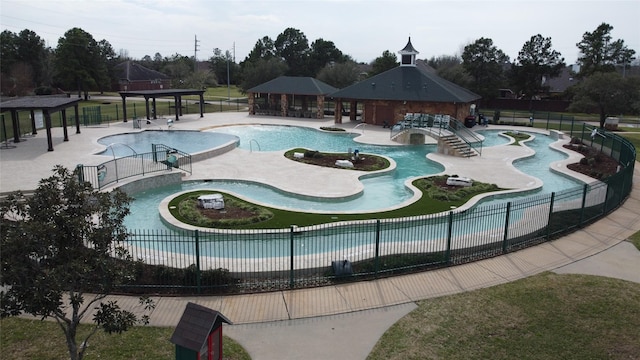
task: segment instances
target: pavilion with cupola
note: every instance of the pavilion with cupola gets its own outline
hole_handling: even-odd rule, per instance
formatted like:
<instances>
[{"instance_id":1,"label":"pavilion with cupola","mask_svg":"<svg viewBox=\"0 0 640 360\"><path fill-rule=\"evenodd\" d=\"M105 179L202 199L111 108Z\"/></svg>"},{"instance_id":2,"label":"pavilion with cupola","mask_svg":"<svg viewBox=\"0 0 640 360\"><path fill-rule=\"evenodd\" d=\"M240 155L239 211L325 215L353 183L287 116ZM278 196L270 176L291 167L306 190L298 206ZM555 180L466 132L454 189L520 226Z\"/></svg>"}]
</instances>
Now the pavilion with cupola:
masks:
<instances>
[{"instance_id":1,"label":"pavilion with cupola","mask_svg":"<svg viewBox=\"0 0 640 360\"><path fill-rule=\"evenodd\" d=\"M471 113L472 106L480 99L479 95L440 77L436 74L435 70L416 58L419 53L413 46L410 37L405 47L399 51L401 61L399 66L337 91L329 95L335 103L334 119L336 123L342 123L342 114L345 107L349 109L358 109L358 111L348 111L353 122L361 109L361 122L375 125L392 126L404 119L406 114L415 113L448 115L456 119L463 119Z\"/></svg>"}]
</instances>

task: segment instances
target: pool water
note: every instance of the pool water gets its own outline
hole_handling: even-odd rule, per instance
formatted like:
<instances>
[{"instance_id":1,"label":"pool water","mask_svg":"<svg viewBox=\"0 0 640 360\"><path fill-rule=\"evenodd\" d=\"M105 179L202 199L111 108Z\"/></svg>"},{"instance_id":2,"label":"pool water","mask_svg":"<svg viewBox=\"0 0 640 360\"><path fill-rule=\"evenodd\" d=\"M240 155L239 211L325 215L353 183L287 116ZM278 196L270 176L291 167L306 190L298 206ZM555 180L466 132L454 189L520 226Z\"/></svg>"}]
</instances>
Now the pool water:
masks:
<instances>
[{"instance_id":1,"label":"pool water","mask_svg":"<svg viewBox=\"0 0 640 360\"><path fill-rule=\"evenodd\" d=\"M220 132L240 138L240 148L255 150L258 143L261 151L279 151L296 147L303 147L326 152L344 152L350 149L357 149L364 153L380 154L393 158L397 164L396 170L390 174L361 179L365 189L360 196L339 200L317 200L281 192L271 187L258 183L235 181L200 181L188 182L150 190L133 195L136 199L131 205L131 214L125 220L125 226L134 229L147 228L160 229L165 228L158 214L158 206L163 199L176 192L200 189L208 189L239 194L253 201L270 205L275 207L314 212L371 212L398 206L413 196L412 192L403 185L410 177L430 175L443 172L442 166L426 158L426 154L437 149L435 145L412 146L384 146L360 144L353 141L354 135L328 133L306 128L283 126L234 126L223 128ZM544 182L544 186L538 192L548 193L578 186L581 182L550 171L548 165L552 162L563 159L567 155L549 148L549 144L556 141L548 136L536 134L536 139L526 144L537 152L534 157L517 161L514 165L522 171L537 177ZM483 147L493 146L507 143L510 139L499 135L499 131L482 131L486 139ZM509 199L502 198L488 201L504 202ZM513 195L514 199L524 195Z\"/></svg>"},{"instance_id":2,"label":"pool water","mask_svg":"<svg viewBox=\"0 0 640 360\"><path fill-rule=\"evenodd\" d=\"M152 144L163 144L187 153L193 154L221 146L237 139L237 137L228 134L220 133L194 131L174 130L161 131L157 130L146 130L140 132L120 134L108 136L99 139L98 143L108 147L99 155L112 155L116 157L121 157L133 155L134 150L137 154L152 152Z\"/></svg>"}]
</instances>

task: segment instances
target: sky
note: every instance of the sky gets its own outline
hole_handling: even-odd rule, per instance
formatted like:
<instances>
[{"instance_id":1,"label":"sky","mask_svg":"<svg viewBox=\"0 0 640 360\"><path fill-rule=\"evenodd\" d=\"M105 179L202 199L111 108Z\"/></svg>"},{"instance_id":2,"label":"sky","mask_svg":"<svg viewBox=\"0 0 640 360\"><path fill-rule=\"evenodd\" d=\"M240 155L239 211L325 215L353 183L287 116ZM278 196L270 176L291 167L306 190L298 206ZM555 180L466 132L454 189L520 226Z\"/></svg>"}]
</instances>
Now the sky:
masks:
<instances>
[{"instance_id":1,"label":"sky","mask_svg":"<svg viewBox=\"0 0 640 360\"><path fill-rule=\"evenodd\" d=\"M244 60L258 40L266 36L274 40L287 28L295 28L305 35L309 44L318 39L333 42L337 48L357 61L369 63L387 50L396 53L405 46L409 37L421 60L444 55L461 55L464 47L482 37L492 39L494 45L514 61L525 43L536 34L551 38L553 49L561 53L567 64L574 64L580 54L576 46L585 32L592 32L603 22L613 26L612 40L623 39L627 47L636 51L636 57L640 57L640 0L611 1L543 0L534 1L518 0L485 1L387 0L144 0L0 0L0 27L16 34L25 29L33 31L44 40L47 46L54 48L67 30L77 27L92 35L96 41L107 40L117 54L125 54L134 59L159 53L165 58L177 54L207 61L213 54L213 49L230 50L238 63Z\"/></svg>"}]
</instances>

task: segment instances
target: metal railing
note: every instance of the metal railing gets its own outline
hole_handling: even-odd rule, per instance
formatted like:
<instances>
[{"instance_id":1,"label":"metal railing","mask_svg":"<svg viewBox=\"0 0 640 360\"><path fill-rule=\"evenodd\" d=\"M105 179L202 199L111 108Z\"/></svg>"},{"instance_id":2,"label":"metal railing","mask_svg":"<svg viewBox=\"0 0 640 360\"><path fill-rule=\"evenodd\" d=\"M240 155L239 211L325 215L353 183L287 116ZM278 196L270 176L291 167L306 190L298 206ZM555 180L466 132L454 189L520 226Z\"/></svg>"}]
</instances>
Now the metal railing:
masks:
<instances>
[{"instance_id":1,"label":"metal railing","mask_svg":"<svg viewBox=\"0 0 640 360\"><path fill-rule=\"evenodd\" d=\"M130 177L144 175L161 171L170 171L174 169L178 169L192 174L192 162L191 155L168 146L161 144L152 144L152 152L136 154L122 157L116 157L114 153L114 159L94 166L80 164L75 167L80 181L90 182L95 189L101 189L109 185Z\"/></svg>"},{"instance_id":2,"label":"metal railing","mask_svg":"<svg viewBox=\"0 0 640 360\"><path fill-rule=\"evenodd\" d=\"M449 135L455 135L468 146L481 155L483 140L479 137L473 131L469 129L460 121L447 115L440 115L416 113L417 114L406 114L404 119L391 127L390 138L393 139L402 133L411 129L428 129L427 133L437 138Z\"/></svg>"},{"instance_id":3,"label":"metal railing","mask_svg":"<svg viewBox=\"0 0 640 360\"><path fill-rule=\"evenodd\" d=\"M478 205L470 209L437 214L395 219L377 219L273 230L215 230L205 231L131 230L127 245L132 256L137 260L137 279L124 290L133 292L198 293L256 292L327 285L340 281L367 279L461 264L504 254L545 242L576 230L606 215L621 205L631 192L635 160L635 147L626 139L605 131L592 139L589 126L574 134L586 145L590 145L615 158L620 164L619 172L604 180L554 193L533 195L498 204Z\"/></svg>"}]
</instances>

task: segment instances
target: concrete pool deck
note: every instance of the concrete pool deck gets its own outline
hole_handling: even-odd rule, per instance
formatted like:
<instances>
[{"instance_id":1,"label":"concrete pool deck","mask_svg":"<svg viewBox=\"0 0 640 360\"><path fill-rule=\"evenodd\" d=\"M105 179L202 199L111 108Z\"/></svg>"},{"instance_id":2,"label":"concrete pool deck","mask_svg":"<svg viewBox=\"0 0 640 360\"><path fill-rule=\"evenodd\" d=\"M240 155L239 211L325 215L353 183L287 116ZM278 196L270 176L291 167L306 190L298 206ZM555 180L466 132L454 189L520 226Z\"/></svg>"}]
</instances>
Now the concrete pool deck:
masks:
<instances>
[{"instance_id":1,"label":"concrete pool deck","mask_svg":"<svg viewBox=\"0 0 640 360\"><path fill-rule=\"evenodd\" d=\"M246 295L190 297L154 297L157 306L151 315L151 325L175 327L189 300L219 311L236 324L224 327L224 333L239 342L254 359L316 359L335 358L364 359L380 337L389 326L416 307L416 301L494 286L548 271L560 273L580 273L615 277L640 283L640 252L625 240L640 229L640 169L635 169L633 192L622 206L604 218L563 238L502 256L454 267L396 277L315 288ZM35 189L40 179L51 175L51 169L56 163L73 169L77 164L95 165L111 157L90 155L102 149L96 139L111 134L134 131L132 122L115 124L102 128L81 128L81 135L69 129L69 142L62 142L62 129L53 129L54 152L47 152L45 132L16 145L16 149L0 149L0 192ZM240 178L260 172L257 176L275 184L300 182L304 188L314 184L325 187L327 182L322 176L310 174L302 181L292 181L292 173L288 171L273 172L273 165L281 165L281 154L263 158L238 149L209 160L193 164L193 175L186 178ZM531 179L510 168L512 153L483 151L483 156L470 159L444 159L449 170L477 164L481 170L477 174L460 176L500 176L500 181L510 182L508 187L531 186ZM205 114L204 118L185 116L173 126L177 129L200 129L239 123L272 123L312 126L335 126L332 119L283 119L248 115L244 113ZM388 139L389 130L366 125L363 139L384 144ZM348 176L337 178L331 175L339 185L326 188L336 193L354 191L358 186L345 184L355 180ZM122 307L137 310L137 297L111 296L108 300L117 300ZM345 123L344 128L352 128L358 124Z\"/></svg>"}]
</instances>

